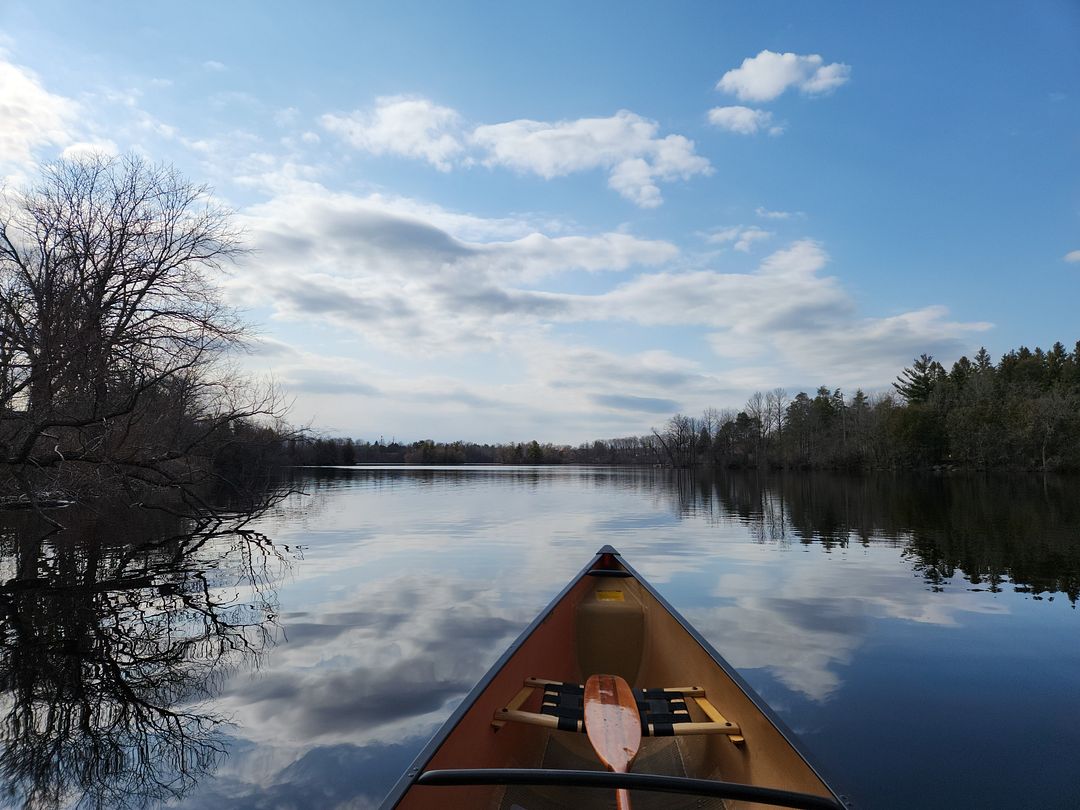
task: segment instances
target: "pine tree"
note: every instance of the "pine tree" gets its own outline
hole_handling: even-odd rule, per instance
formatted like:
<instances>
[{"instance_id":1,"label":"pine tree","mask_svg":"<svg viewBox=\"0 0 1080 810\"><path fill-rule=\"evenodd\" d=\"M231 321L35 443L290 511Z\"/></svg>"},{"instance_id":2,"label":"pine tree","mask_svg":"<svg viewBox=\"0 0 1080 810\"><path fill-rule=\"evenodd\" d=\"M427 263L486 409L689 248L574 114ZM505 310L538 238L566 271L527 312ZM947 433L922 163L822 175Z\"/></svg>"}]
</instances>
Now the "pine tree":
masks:
<instances>
[{"instance_id":1,"label":"pine tree","mask_svg":"<svg viewBox=\"0 0 1080 810\"><path fill-rule=\"evenodd\" d=\"M923 354L918 358L914 360L913 366L905 368L892 385L905 399L910 404L915 404L927 402L936 385L945 377L944 368L928 354Z\"/></svg>"}]
</instances>

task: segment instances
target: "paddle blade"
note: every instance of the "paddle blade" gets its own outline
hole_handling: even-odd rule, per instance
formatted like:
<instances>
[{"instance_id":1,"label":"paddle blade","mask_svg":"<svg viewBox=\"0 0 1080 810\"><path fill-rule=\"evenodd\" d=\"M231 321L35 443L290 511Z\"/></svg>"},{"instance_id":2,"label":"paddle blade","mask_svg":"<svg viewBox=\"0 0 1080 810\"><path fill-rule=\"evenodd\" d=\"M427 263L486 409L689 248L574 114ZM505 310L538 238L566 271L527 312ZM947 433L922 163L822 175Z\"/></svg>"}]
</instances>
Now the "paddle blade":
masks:
<instances>
[{"instance_id":1,"label":"paddle blade","mask_svg":"<svg viewBox=\"0 0 1080 810\"><path fill-rule=\"evenodd\" d=\"M587 680L584 692L584 718L588 737L602 764L609 770L616 772L627 772L637 754L641 741L640 719L636 701L631 689L623 678L611 675L592 675Z\"/></svg>"}]
</instances>

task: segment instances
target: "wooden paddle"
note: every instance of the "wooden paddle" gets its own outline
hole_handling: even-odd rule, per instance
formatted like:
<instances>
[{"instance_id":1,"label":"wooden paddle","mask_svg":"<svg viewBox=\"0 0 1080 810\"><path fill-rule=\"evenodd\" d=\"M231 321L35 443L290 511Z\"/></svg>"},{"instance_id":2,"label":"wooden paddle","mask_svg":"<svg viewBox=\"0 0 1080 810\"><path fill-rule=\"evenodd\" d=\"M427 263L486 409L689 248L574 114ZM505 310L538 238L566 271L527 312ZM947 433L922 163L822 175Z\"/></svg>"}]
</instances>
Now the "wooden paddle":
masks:
<instances>
[{"instance_id":1,"label":"wooden paddle","mask_svg":"<svg viewBox=\"0 0 1080 810\"><path fill-rule=\"evenodd\" d=\"M584 719L588 737L601 762L608 770L618 773L626 773L637 754L641 741L640 718L635 697L627 682L619 676L595 674L588 678L584 692ZM631 810L628 791L620 789L616 792L617 810Z\"/></svg>"}]
</instances>

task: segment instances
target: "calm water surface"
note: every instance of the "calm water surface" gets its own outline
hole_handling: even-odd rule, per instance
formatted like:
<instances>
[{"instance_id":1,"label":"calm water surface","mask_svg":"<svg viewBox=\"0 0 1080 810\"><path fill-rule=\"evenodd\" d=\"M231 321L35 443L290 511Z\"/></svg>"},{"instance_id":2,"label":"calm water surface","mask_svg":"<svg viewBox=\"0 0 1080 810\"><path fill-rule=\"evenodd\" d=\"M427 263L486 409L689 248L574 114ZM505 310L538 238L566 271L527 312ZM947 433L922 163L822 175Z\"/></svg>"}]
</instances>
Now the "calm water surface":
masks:
<instances>
[{"instance_id":1,"label":"calm water surface","mask_svg":"<svg viewBox=\"0 0 1080 810\"><path fill-rule=\"evenodd\" d=\"M64 512L67 531L47 536L31 515L8 515L0 527L0 737L0 798L11 806L366 808L377 804L424 743L516 635L602 544L611 543L707 637L796 732L836 786L863 808L1080 807L1080 612L1080 482L981 478L700 477L653 469L491 468L318 470L298 476L299 493L246 525L192 526L171 517Z\"/></svg>"}]
</instances>

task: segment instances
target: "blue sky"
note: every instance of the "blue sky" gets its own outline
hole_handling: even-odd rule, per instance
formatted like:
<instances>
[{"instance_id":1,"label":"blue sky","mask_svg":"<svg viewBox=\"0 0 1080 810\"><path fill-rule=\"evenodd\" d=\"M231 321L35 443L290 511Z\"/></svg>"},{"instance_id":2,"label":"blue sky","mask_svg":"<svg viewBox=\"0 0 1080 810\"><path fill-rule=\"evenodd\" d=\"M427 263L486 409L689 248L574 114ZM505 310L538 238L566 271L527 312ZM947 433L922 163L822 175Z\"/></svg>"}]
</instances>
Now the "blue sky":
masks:
<instances>
[{"instance_id":1,"label":"blue sky","mask_svg":"<svg viewBox=\"0 0 1080 810\"><path fill-rule=\"evenodd\" d=\"M913 356L928 351L947 363L984 345L993 353L1080 337L1080 6L1074 3L646 3L66 4L35 1L0 4L0 175L16 190L39 161L84 150L135 151L176 165L235 209L256 252L221 281L230 301L245 311L261 337L244 365L277 381L294 401L293 419L318 429L366 438L577 441L644 432L674 412L740 406L754 390L836 387L882 391Z\"/></svg>"}]
</instances>

